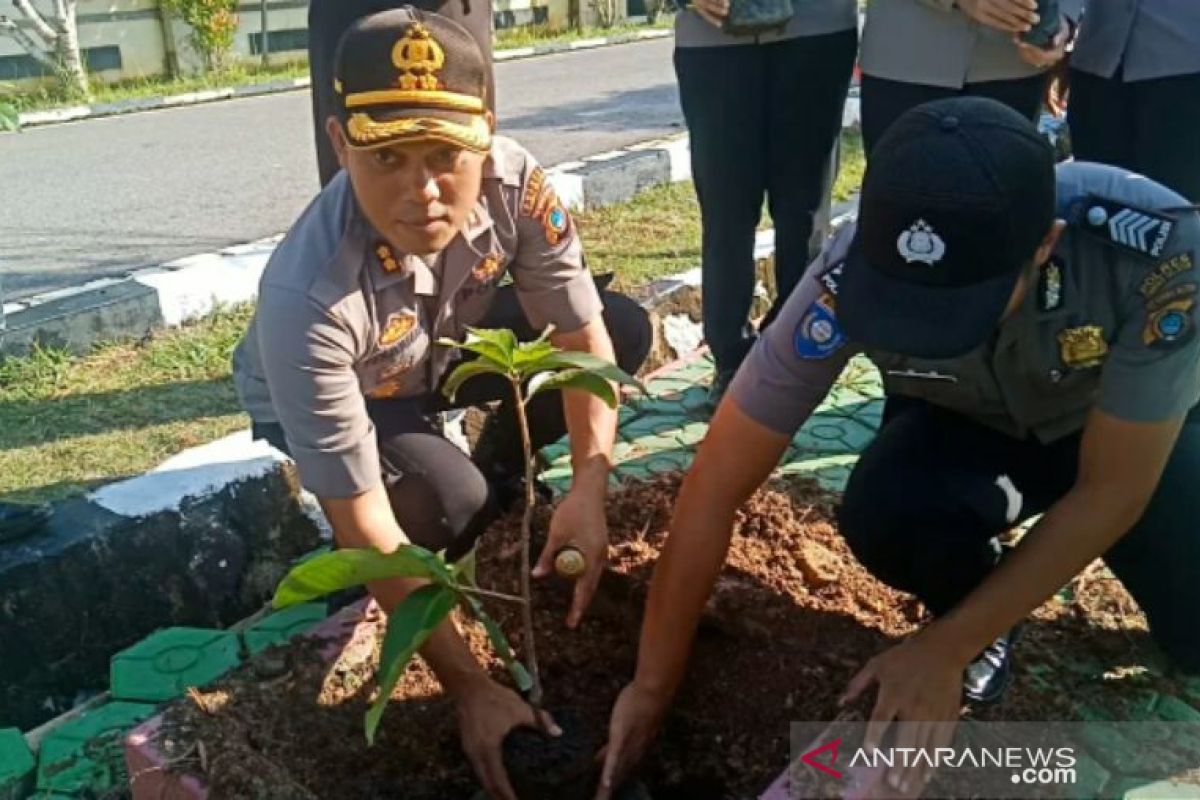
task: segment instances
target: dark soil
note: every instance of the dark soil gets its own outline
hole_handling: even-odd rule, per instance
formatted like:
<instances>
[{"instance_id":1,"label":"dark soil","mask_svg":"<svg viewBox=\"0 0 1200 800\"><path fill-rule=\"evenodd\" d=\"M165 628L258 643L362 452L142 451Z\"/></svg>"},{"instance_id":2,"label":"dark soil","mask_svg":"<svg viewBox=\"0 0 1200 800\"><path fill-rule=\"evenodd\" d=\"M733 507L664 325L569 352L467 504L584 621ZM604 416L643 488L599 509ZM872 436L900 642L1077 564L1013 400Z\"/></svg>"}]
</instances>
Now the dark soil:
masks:
<instances>
[{"instance_id":1,"label":"dark soil","mask_svg":"<svg viewBox=\"0 0 1200 800\"><path fill-rule=\"evenodd\" d=\"M834 719L841 690L866 660L915 628L924 614L919 604L872 579L853 559L831 523L834 498L805 480L791 479L758 493L739 514L732 549L698 636L687 681L644 768L643 779L655 800L756 797L788 761L789 722ZM203 774L215 798L469 798L478 789L458 744L455 711L424 663L416 659L397 688L373 749L365 745L362 719L374 690L375 655L322 663L317 643L300 642L285 650L288 670L245 668L225 682L171 708L164 747L179 768ZM564 627L571 587L564 583L541 583L535 593L535 620L547 707L569 709L602 741L613 701L633 671L642 604L653 564L666 533L679 478L667 477L612 493L609 510L614 572L607 576L588 616L576 632ZM1071 719L1079 702L1120 711L1131 684L1153 688L1166 680L1132 666L1148 661L1144 620L1118 583L1091 568L1076 582L1074 602L1052 601L1038 611L1019 646L1019 675L1004 704L979 716L1011 720ZM483 587L518 593L518 518L510 517L497 524L481 544L478 572ZM471 647L501 681L506 679L479 626L466 623ZM520 653L520 624L515 606L488 602ZM1099 671L1070 666L1089 661L1103 665ZM1046 666L1056 669L1052 682L1045 679Z\"/></svg>"}]
</instances>

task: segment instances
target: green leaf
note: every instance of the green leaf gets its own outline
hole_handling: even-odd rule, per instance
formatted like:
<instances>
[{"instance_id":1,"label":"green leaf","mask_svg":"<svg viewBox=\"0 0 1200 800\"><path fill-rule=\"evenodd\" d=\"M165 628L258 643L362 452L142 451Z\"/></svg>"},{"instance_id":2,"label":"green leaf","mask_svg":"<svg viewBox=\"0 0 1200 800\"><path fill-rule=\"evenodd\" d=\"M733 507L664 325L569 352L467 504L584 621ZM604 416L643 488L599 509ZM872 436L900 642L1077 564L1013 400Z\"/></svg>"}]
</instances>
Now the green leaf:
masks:
<instances>
[{"instance_id":1,"label":"green leaf","mask_svg":"<svg viewBox=\"0 0 1200 800\"><path fill-rule=\"evenodd\" d=\"M611 408L615 408L618 404L618 397L611 383L599 375L580 369L572 369L554 373L544 373L550 376L538 382L529 394L530 398L544 392L562 389L571 389L585 391L599 398Z\"/></svg>"},{"instance_id":2,"label":"green leaf","mask_svg":"<svg viewBox=\"0 0 1200 800\"><path fill-rule=\"evenodd\" d=\"M372 745L383 712L404 670L416 652L454 607L458 596L454 589L431 583L414 591L389 614L380 660L379 694L366 715L365 724L368 743Z\"/></svg>"},{"instance_id":3,"label":"green leaf","mask_svg":"<svg viewBox=\"0 0 1200 800\"><path fill-rule=\"evenodd\" d=\"M533 688L533 681L526 668L515 656L503 632L498 624L486 611L478 598L468 594L463 594L462 598L469 606L472 612L482 623L495 651L505 665L520 691L527 692Z\"/></svg>"},{"instance_id":4,"label":"green leaf","mask_svg":"<svg viewBox=\"0 0 1200 800\"><path fill-rule=\"evenodd\" d=\"M487 359L481 357L461 363L454 369L446 380L443 387L443 393L449 400L453 401L462 384L474 377L487 374L495 374L507 379L507 370Z\"/></svg>"},{"instance_id":5,"label":"green leaf","mask_svg":"<svg viewBox=\"0 0 1200 800\"><path fill-rule=\"evenodd\" d=\"M480 357L489 360L502 367L505 373L511 372L513 368L513 359L518 346L517 338L510 329L484 329L468 328L468 338L463 342L442 338L438 344L474 353Z\"/></svg>"},{"instance_id":6,"label":"green leaf","mask_svg":"<svg viewBox=\"0 0 1200 800\"><path fill-rule=\"evenodd\" d=\"M394 552L386 555L374 549L341 549L315 556L294 567L278 586L272 604L277 609L308 601L338 591L372 581L393 577L408 577L425 578L442 585L452 583L452 577L448 569L438 557L426 549L413 545L403 545Z\"/></svg>"},{"instance_id":7,"label":"green leaf","mask_svg":"<svg viewBox=\"0 0 1200 800\"><path fill-rule=\"evenodd\" d=\"M472 587L476 585L477 548L474 548L453 564L451 568L453 579L456 584L464 584Z\"/></svg>"},{"instance_id":8,"label":"green leaf","mask_svg":"<svg viewBox=\"0 0 1200 800\"><path fill-rule=\"evenodd\" d=\"M528 366L524 372L523 377L529 377L538 373L572 369L582 370L602 377L609 381L620 384L634 386L644 394L649 394L641 382L612 363L586 352L570 351L559 351Z\"/></svg>"}]
</instances>

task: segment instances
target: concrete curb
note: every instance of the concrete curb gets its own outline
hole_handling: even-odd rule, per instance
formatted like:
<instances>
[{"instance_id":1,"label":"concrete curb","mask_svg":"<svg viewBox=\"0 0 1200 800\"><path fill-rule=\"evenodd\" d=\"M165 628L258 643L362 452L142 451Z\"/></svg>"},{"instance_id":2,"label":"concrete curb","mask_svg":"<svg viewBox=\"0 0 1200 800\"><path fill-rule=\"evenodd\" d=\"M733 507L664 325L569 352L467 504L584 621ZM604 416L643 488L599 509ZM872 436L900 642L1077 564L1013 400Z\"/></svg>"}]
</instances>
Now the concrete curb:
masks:
<instances>
[{"instance_id":1,"label":"concrete curb","mask_svg":"<svg viewBox=\"0 0 1200 800\"><path fill-rule=\"evenodd\" d=\"M170 95L139 98L109 103L87 104L19 114L19 123L22 128L37 127L82 120L202 104L224 100L243 98L307 89L312 84L308 76L291 79L283 79L239 87L229 87ZM501 62L672 37L673 30L648 30L631 34L582 40L560 44L505 49L494 53L494 61Z\"/></svg>"}]
</instances>

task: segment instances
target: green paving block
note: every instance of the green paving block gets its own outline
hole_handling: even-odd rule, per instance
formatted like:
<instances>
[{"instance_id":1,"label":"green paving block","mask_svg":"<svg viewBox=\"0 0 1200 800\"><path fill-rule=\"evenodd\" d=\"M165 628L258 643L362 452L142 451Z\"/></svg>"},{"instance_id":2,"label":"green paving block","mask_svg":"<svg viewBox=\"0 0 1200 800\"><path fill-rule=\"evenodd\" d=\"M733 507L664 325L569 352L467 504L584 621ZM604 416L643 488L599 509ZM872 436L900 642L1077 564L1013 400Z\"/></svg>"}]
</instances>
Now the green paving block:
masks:
<instances>
[{"instance_id":1,"label":"green paving block","mask_svg":"<svg viewBox=\"0 0 1200 800\"><path fill-rule=\"evenodd\" d=\"M1170 722L1193 723L1200 723L1200 710L1181 699L1170 695L1160 695L1157 703L1154 708L1155 714L1159 719Z\"/></svg>"},{"instance_id":2,"label":"green paving block","mask_svg":"<svg viewBox=\"0 0 1200 800\"><path fill-rule=\"evenodd\" d=\"M665 395L680 394L685 392L697 383L693 380L669 376L664 376L653 380L646 384L646 389L652 398L659 398Z\"/></svg>"},{"instance_id":3,"label":"green paving block","mask_svg":"<svg viewBox=\"0 0 1200 800\"><path fill-rule=\"evenodd\" d=\"M1098 762L1085 753L1077 753L1076 758L1076 780L1071 789L1073 797L1101 798L1108 796L1102 791L1111 778L1111 773Z\"/></svg>"},{"instance_id":4,"label":"green paving block","mask_svg":"<svg viewBox=\"0 0 1200 800\"><path fill-rule=\"evenodd\" d=\"M110 667L110 686L113 696L119 699L155 702L170 700L182 695L188 688L209 684L239 664L239 641L235 632L181 627L161 630L113 657Z\"/></svg>"},{"instance_id":5,"label":"green paving block","mask_svg":"<svg viewBox=\"0 0 1200 800\"><path fill-rule=\"evenodd\" d=\"M124 763L123 738L129 730L152 715L156 709L155 705L116 701L96 708L52 730L41 742L37 775L38 798L45 792L56 792L77 797L86 791L92 796L99 796L125 786L127 779Z\"/></svg>"},{"instance_id":6,"label":"green paving block","mask_svg":"<svg viewBox=\"0 0 1200 800\"><path fill-rule=\"evenodd\" d=\"M569 457L570 451L569 445L566 440L561 440L557 442L546 446L540 450L541 457L550 463Z\"/></svg>"},{"instance_id":7,"label":"green paving block","mask_svg":"<svg viewBox=\"0 0 1200 800\"><path fill-rule=\"evenodd\" d=\"M251 626L242 632L243 641L249 654L256 654L271 646L285 643L294 637L307 631L328 617L328 606L323 601L296 605L270 615Z\"/></svg>"},{"instance_id":8,"label":"green paving block","mask_svg":"<svg viewBox=\"0 0 1200 800\"><path fill-rule=\"evenodd\" d=\"M1145 778L1123 778L1113 786L1121 792L1111 795L1126 800L1200 800L1200 786L1193 784L1186 784L1169 781L1157 781Z\"/></svg>"},{"instance_id":9,"label":"green paving block","mask_svg":"<svg viewBox=\"0 0 1200 800\"><path fill-rule=\"evenodd\" d=\"M20 730L13 728L0 729L0 800L20 800L26 796L32 788L36 762Z\"/></svg>"}]
</instances>

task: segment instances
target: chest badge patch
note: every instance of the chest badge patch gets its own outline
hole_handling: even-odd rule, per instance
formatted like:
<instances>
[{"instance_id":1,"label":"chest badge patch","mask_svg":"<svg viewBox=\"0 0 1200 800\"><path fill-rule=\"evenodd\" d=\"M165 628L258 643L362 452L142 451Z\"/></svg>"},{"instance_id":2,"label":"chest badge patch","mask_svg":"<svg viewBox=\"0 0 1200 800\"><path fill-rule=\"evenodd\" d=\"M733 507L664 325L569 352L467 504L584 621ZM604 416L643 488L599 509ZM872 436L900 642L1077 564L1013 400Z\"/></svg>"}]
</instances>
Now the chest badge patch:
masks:
<instances>
[{"instance_id":1,"label":"chest badge patch","mask_svg":"<svg viewBox=\"0 0 1200 800\"><path fill-rule=\"evenodd\" d=\"M493 254L489 254L482 259L479 263L472 271L472 276L477 283L485 284L493 282L502 272L503 266L500 256Z\"/></svg>"},{"instance_id":2,"label":"chest badge patch","mask_svg":"<svg viewBox=\"0 0 1200 800\"><path fill-rule=\"evenodd\" d=\"M1093 325L1064 329L1058 335L1061 358L1066 366L1078 369L1084 369L1100 365L1108 353L1108 346L1101 327Z\"/></svg>"},{"instance_id":3,"label":"chest badge patch","mask_svg":"<svg viewBox=\"0 0 1200 800\"><path fill-rule=\"evenodd\" d=\"M376 248L376 254L380 261L381 267L388 273L392 273L402 269L394 255L390 246L384 243L380 243Z\"/></svg>"},{"instance_id":4,"label":"chest badge patch","mask_svg":"<svg viewBox=\"0 0 1200 800\"><path fill-rule=\"evenodd\" d=\"M411 311L402 311L390 315L380 335L378 342L380 347L389 347L397 343L416 327L417 319L416 314Z\"/></svg>"},{"instance_id":5,"label":"chest badge patch","mask_svg":"<svg viewBox=\"0 0 1200 800\"><path fill-rule=\"evenodd\" d=\"M900 235L897 244L899 253L907 263L920 262L933 266L943 259L947 247L942 239L924 219L920 219Z\"/></svg>"},{"instance_id":6,"label":"chest badge patch","mask_svg":"<svg viewBox=\"0 0 1200 800\"><path fill-rule=\"evenodd\" d=\"M834 298L827 293L816 300L804 314L794 333L794 348L798 357L808 360L821 360L829 357L845 343L846 339L836 319Z\"/></svg>"}]
</instances>

